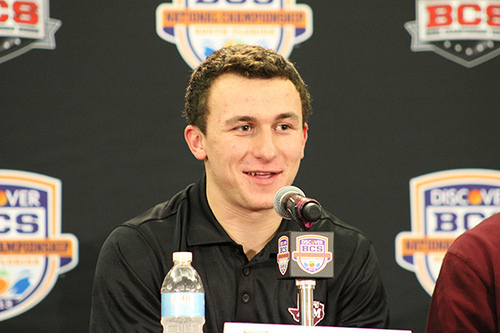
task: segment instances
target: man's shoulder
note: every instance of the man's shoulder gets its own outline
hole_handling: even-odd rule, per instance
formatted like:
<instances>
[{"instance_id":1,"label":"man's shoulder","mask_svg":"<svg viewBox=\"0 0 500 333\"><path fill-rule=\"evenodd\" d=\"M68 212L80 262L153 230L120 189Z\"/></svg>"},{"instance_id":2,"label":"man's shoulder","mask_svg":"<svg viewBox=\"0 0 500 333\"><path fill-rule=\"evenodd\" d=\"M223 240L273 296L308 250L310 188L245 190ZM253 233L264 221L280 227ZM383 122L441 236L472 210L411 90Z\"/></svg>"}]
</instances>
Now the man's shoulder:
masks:
<instances>
[{"instance_id":1,"label":"man's shoulder","mask_svg":"<svg viewBox=\"0 0 500 333\"><path fill-rule=\"evenodd\" d=\"M346 223L336 216L325 210L320 220L314 224L310 231L332 231L334 234L334 242L341 247L353 250L353 247L363 247L368 248L372 246L371 241L363 231L352 225Z\"/></svg>"},{"instance_id":2,"label":"man's shoulder","mask_svg":"<svg viewBox=\"0 0 500 333\"><path fill-rule=\"evenodd\" d=\"M174 238L179 236L177 231L178 229L177 222L182 220L178 215L187 210L182 207L189 205L189 192L192 184L185 189L179 192L165 202L160 203L131 219L115 227L107 239L107 243L119 243L125 245L130 242L138 242L136 241L148 242L159 237L170 237Z\"/></svg>"},{"instance_id":3,"label":"man's shoulder","mask_svg":"<svg viewBox=\"0 0 500 333\"><path fill-rule=\"evenodd\" d=\"M327 231L339 232L347 236L353 237L357 237L368 238L361 230L354 226L346 223L336 216L325 210L321 218L314 226L314 230L318 230L318 231L322 230Z\"/></svg>"},{"instance_id":4,"label":"man's shoulder","mask_svg":"<svg viewBox=\"0 0 500 333\"><path fill-rule=\"evenodd\" d=\"M180 210L183 205L188 204L189 199L188 195L192 184L185 189L179 192L166 201L158 204L135 217L125 222L121 226L129 227L133 229L153 227L158 224L165 225L169 219L175 219Z\"/></svg>"}]
</instances>

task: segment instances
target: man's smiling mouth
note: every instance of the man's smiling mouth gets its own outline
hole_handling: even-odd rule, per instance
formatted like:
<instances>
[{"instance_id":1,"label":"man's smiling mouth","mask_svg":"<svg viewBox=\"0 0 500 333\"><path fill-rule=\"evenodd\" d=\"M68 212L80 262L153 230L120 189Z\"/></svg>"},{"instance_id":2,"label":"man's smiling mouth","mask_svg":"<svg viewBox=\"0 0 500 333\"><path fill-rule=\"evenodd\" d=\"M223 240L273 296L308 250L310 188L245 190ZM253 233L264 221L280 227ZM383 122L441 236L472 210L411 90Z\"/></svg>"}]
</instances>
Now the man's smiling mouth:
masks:
<instances>
[{"instance_id":1,"label":"man's smiling mouth","mask_svg":"<svg viewBox=\"0 0 500 333\"><path fill-rule=\"evenodd\" d=\"M263 177L270 177L277 174L276 172L245 172L245 174L252 175L250 176Z\"/></svg>"}]
</instances>

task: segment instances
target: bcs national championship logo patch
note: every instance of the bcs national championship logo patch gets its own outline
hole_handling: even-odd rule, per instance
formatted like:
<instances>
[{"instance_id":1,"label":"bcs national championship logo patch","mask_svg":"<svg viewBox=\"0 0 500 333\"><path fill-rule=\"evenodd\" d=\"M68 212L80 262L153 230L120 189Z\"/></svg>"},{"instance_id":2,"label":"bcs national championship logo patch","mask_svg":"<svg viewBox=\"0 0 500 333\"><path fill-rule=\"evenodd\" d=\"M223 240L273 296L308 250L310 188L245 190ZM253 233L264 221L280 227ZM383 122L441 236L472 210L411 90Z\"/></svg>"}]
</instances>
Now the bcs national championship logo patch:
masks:
<instances>
[{"instance_id":1,"label":"bcs national championship logo patch","mask_svg":"<svg viewBox=\"0 0 500 333\"><path fill-rule=\"evenodd\" d=\"M12 170L0 170L0 321L14 317L30 309L40 302L53 288L59 275L72 269L78 264L78 243L76 237L71 234L61 234L61 182L57 179L38 174Z\"/></svg>"},{"instance_id":2,"label":"bcs national championship logo patch","mask_svg":"<svg viewBox=\"0 0 500 333\"><path fill-rule=\"evenodd\" d=\"M61 21L49 18L49 0L30 0L26 1L6 0L0 0L0 63L4 62L27 52L33 49L55 49L55 33L61 25Z\"/></svg>"},{"instance_id":3,"label":"bcs national championship logo patch","mask_svg":"<svg viewBox=\"0 0 500 333\"><path fill-rule=\"evenodd\" d=\"M448 59L468 68L476 66L499 55L500 51L500 0L416 0L416 21L406 23L405 27L412 37L411 51L432 51Z\"/></svg>"},{"instance_id":4,"label":"bcs national championship logo patch","mask_svg":"<svg viewBox=\"0 0 500 333\"><path fill-rule=\"evenodd\" d=\"M293 261L296 261L298 265L301 269L309 274L315 274L323 270L326 266L328 262L332 260L332 253L328 251L328 238L320 235L306 235L297 237L296 243L297 249L292 254Z\"/></svg>"},{"instance_id":5,"label":"bcs national championship logo patch","mask_svg":"<svg viewBox=\"0 0 500 333\"><path fill-rule=\"evenodd\" d=\"M419 282L428 294L432 295L445 253L456 237L465 231L472 228L488 217L500 211L500 171L481 169L457 169L432 173L410 179L411 220L411 232L400 232L395 239L396 261L402 267L415 273Z\"/></svg>"},{"instance_id":6,"label":"bcs national championship logo patch","mask_svg":"<svg viewBox=\"0 0 500 333\"><path fill-rule=\"evenodd\" d=\"M290 254L288 250L289 248L289 238L286 236L281 236L278 240L278 248L277 261L279 270L282 275L283 275L287 272L288 266L290 259Z\"/></svg>"},{"instance_id":7,"label":"bcs national championship logo patch","mask_svg":"<svg viewBox=\"0 0 500 333\"><path fill-rule=\"evenodd\" d=\"M312 34L313 29L312 20L312 12L309 6L302 4L296 4L295 0L173 0L173 3L164 3L158 6L156 12L156 31L161 38L176 45L182 57L190 67L195 68L209 55L214 51L223 47L236 44L249 44L258 45L275 50L282 55L287 58L295 45L308 39Z\"/></svg>"}]
</instances>

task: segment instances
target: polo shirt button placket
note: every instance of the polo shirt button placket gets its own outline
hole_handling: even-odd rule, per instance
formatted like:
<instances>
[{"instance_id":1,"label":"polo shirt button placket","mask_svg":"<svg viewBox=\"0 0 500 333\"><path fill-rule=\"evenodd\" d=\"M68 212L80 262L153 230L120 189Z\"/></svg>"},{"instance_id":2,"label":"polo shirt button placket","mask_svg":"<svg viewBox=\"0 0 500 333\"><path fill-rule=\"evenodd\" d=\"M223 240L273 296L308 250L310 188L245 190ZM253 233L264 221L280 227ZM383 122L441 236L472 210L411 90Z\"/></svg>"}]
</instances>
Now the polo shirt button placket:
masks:
<instances>
[{"instance_id":1,"label":"polo shirt button placket","mask_svg":"<svg viewBox=\"0 0 500 333\"><path fill-rule=\"evenodd\" d=\"M245 304L249 303L250 299L250 295L246 293L245 292L242 296L242 302Z\"/></svg>"}]
</instances>

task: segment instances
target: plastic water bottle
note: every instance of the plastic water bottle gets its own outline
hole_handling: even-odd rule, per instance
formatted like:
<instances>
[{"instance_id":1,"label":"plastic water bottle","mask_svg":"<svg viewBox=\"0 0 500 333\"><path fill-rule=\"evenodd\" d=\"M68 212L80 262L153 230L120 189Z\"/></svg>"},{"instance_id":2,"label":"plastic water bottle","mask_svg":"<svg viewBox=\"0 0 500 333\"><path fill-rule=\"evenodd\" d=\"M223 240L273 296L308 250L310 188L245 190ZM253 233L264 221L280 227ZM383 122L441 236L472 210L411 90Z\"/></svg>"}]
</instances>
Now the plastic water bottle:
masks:
<instances>
[{"instance_id":1,"label":"plastic water bottle","mask_svg":"<svg viewBox=\"0 0 500 333\"><path fill-rule=\"evenodd\" d=\"M192 252L174 252L173 257L174 265L170 270L164 279L161 290L161 321L164 333L203 333L202 328L205 322L205 311L204 288L200 277L196 270L191 266L192 258Z\"/></svg>"}]
</instances>

